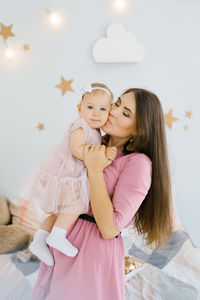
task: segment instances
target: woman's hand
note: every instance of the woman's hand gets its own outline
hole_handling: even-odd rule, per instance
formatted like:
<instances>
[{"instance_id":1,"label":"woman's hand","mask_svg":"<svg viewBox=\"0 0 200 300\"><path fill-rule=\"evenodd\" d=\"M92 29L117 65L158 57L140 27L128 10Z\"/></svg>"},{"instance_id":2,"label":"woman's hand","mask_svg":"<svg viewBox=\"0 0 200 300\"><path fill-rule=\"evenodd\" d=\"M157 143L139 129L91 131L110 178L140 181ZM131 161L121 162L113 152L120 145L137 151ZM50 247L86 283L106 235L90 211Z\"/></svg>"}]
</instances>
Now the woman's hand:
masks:
<instances>
[{"instance_id":1,"label":"woman's hand","mask_svg":"<svg viewBox=\"0 0 200 300\"><path fill-rule=\"evenodd\" d=\"M98 172L103 172L104 168L105 168L112 163L112 160L108 159L105 154L106 147L103 145L98 145L86 145L84 146L83 155L83 159L89 174L89 173Z\"/></svg>"}]
</instances>

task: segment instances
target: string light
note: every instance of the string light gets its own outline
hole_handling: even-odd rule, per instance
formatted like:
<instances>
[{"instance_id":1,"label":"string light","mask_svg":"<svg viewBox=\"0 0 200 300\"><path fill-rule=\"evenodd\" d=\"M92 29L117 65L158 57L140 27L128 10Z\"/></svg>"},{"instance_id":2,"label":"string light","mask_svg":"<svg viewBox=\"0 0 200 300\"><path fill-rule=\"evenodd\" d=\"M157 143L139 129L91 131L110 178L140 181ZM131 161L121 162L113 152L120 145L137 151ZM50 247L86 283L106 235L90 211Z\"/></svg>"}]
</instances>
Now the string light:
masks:
<instances>
[{"instance_id":1,"label":"string light","mask_svg":"<svg viewBox=\"0 0 200 300\"><path fill-rule=\"evenodd\" d=\"M52 7L51 5L50 7L48 7L49 18L50 22L53 26L59 26L61 23L61 16L57 13L56 13Z\"/></svg>"},{"instance_id":2,"label":"string light","mask_svg":"<svg viewBox=\"0 0 200 300\"><path fill-rule=\"evenodd\" d=\"M116 9L119 10L123 10L125 8L126 4L124 0L115 0L115 3L114 4Z\"/></svg>"},{"instance_id":3,"label":"string light","mask_svg":"<svg viewBox=\"0 0 200 300\"><path fill-rule=\"evenodd\" d=\"M50 17L51 19L52 24L55 25L59 25L61 21L60 16L57 14L56 13L52 13Z\"/></svg>"},{"instance_id":4,"label":"string light","mask_svg":"<svg viewBox=\"0 0 200 300\"><path fill-rule=\"evenodd\" d=\"M14 59L14 51L11 45L11 42L9 41L7 41L6 44L5 56L8 61L13 61Z\"/></svg>"}]
</instances>

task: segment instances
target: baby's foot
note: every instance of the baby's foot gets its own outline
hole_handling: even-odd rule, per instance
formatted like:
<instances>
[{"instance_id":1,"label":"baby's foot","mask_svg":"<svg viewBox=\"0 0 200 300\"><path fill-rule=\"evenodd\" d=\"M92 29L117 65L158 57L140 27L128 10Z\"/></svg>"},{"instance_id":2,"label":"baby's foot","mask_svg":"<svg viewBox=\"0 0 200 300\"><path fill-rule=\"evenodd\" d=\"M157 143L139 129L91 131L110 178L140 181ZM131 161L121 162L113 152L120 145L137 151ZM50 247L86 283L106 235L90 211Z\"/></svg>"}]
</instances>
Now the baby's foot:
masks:
<instances>
[{"instance_id":1,"label":"baby's foot","mask_svg":"<svg viewBox=\"0 0 200 300\"><path fill-rule=\"evenodd\" d=\"M115 147L107 147L106 150L106 157L111 160L114 160L116 158L117 154L117 148Z\"/></svg>"},{"instance_id":2,"label":"baby's foot","mask_svg":"<svg viewBox=\"0 0 200 300\"><path fill-rule=\"evenodd\" d=\"M49 266L53 266L54 264L54 262L53 257L49 248L46 242L46 239L49 234L50 233L43 230L39 230L38 232L37 230L35 237L33 241L30 245L29 248L32 253L37 256L39 260L43 262L47 265Z\"/></svg>"},{"instance_id":3,"label":"baby's foot","mask_svg":"<svg viewBox=\"0 0 200 300\"><path fill-rule=\"evenodd\" d=\"M64 229L54 226L46 241L48 245L56 249L66 255L72 257L76 256L78 252L78 249L71 244L66 238L66 233L68 232Z\"/></svg>"}]
</instances>

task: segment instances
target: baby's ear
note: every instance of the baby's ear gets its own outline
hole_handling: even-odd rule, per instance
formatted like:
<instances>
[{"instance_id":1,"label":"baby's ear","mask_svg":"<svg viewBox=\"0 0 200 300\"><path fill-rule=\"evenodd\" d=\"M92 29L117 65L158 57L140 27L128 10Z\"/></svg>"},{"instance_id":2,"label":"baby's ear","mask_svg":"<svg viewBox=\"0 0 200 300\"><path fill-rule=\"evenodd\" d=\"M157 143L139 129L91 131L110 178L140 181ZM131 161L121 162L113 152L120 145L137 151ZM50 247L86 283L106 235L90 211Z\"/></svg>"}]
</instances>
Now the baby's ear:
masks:
<instances>
[{"instance_id":1,"label":"baby's ear","mask_svg":"<svg viewBox=\"0 0 200 300\"><path fill-rule=\"evenodd\" d=\"M77 105L78 113L80 113L81 109L81 105L79 104Z\"/></svg>"}]
</instances>

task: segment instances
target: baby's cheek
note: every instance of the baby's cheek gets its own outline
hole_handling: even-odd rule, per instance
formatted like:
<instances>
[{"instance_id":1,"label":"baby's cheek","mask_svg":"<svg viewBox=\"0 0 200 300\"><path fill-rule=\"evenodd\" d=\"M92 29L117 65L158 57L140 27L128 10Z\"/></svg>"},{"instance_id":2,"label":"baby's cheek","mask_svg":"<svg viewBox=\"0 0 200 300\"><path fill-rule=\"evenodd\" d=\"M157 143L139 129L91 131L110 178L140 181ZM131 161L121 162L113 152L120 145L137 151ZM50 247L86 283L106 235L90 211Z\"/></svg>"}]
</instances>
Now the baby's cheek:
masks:
<instances>
[{"instance_id":1,"label":"baby's cheek","mask_svg":"<svg viewBox=\"0 0 200 300\"><path fill-rule=\"evenodd\" d=\"M106 117L108 116L102 116L101 121L101 126L100 127L104 126L106 123L108 118Z\"/></svg>"},{"instance_id":2,"label":"baby's cheek","mask_svg":"<svg viewBox=\"0 0 200 300\"><path fill-rule=\"evenodd\" d=\"M109 115L110 114L105 114L104 119L104 123L106 123L108 119Z\"/></svg>"},{"instance_id":3,"label":"baby's cheek","mask_svg":"<svg viewBox=\"0 0 200 300\"><path fill-rule=\"evenodd\" d=\"M105 116L106 122L109 116L109 112L108 111L105 115Z\"/></svg>"}]
</instances>

